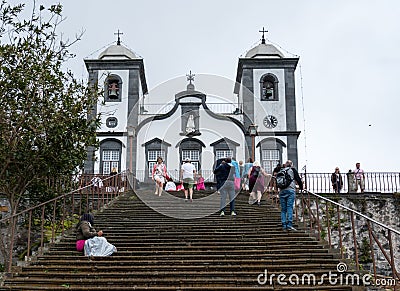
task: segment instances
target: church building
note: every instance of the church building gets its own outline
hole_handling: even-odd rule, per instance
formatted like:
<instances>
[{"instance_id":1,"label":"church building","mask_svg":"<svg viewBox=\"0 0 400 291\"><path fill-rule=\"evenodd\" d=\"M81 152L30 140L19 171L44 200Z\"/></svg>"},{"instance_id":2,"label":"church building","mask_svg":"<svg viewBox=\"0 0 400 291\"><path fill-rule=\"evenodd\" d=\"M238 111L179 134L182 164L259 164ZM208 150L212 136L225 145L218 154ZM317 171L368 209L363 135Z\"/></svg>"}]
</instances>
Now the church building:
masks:
<instances>
[{"instance_id":1,"label":"church building","mask_svg":"<svg viewBox=\"0 0 400 291\"><path fill-rule=\"evenodd\" d=\"M89 76L89 84L104 86L104 94L91 114L101 113L101 127L96 134L101 144L99 149L89 148L85 169L85 173L108 174L114 166L118 171L131 170L141 182L151 178L151 170L158 157L162 157L171 177L179 180L179 169L184 160L189 158L206 180L213 180L212 170L217 159L225 157L234 157L238 161L247 161L249 157L257 160L267 172L271 172L276 165L290 159L297 168L298 157L297 140L300 134L296 125L295 70L299 59L287 57L273 45L265 41L263 29L262 41L238 59L236 77L231 89L236 100L217 103L206 93L196 90L195 75L190 72L187 76L187 85L170 96L169 101L162 104L145 103L151 93L148 89L144 64L144 60L122 44L119 38L116 44L108 47L95 59L84 59Z\"/></svg>"}]
</instances>

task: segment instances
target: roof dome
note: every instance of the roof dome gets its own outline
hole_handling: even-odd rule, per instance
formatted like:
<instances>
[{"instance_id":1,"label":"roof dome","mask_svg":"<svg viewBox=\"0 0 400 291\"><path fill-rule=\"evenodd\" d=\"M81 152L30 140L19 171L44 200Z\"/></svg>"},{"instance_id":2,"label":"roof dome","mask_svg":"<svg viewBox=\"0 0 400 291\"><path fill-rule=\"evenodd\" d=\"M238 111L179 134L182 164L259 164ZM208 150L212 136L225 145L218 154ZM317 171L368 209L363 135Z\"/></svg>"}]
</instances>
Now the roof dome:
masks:
<instances>
[{"instance_id":1,"label":"roof dome","mask_svg":"<svg viewBox=\"0 0 400 291\"><path fill-rule=\"evenodd\" d=\"M262 43L251 49L246 53L245 57L248 58L283 58L285 57L283 53L277 49L274 45L270 44L265 44L267 43L263 42Z\"/></svg>"},{"instance_id":2,"label":"roof dome","mask_svg":"<svg viewBox=\"0 0 400 291\"><path fill-rule=\"evenodd\" d=\"M118 44L116 45L112 45L110 46L101 53L98 58L106 60L107 59L137 59L138 57L129 49L124 46Z\"/></svg>"}]
</instances>

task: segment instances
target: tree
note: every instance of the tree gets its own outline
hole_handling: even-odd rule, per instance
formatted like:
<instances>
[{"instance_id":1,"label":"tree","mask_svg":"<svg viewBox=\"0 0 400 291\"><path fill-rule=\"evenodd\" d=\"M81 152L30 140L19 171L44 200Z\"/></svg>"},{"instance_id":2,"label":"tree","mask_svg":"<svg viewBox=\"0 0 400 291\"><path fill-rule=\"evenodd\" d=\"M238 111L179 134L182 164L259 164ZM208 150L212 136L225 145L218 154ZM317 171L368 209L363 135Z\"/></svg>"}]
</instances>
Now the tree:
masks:
<instances>
[{"instance_id":1,"label":"tree","mask_svg":"<svg viewBox=\"0 0 400 291\"><path fill-rule=\"evenodd\" d=\"M74 78L72 72L63 70L62 65L72 56L67 49L80 38L80 34L72 42L60 40L57 34L57 27L62 20L62 6L58 4L46 8L42 6L38 8L34 6L30 19L20 20L24 8L23 4L12 6L2 0L0 8L0 126L0 193L6 196L9 201L12 215L21 210L22 203L28 196L32 202L40 189L47 189L41 193L58 193L49 187L48 179L63 180L71 177L81 169L87 154L86 148L90 146L98 147L95 133L100 121L99 116L89 119L88 114L96 103L99 92L97 88L92 88ZM0 249L5 256L7 242L0 238ZM42 200L50 198L39 195Z\"/></svg>"}]
</instances>

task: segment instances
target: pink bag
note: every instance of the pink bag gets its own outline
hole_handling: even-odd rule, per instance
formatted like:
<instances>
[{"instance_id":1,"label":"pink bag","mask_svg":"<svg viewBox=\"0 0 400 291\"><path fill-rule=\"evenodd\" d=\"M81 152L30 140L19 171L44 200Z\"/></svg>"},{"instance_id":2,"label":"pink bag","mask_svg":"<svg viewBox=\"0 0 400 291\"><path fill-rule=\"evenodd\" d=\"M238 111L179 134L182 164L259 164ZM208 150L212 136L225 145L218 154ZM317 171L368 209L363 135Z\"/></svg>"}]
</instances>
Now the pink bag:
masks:
<instances>
[{"instance_id":1,"label":"pink bag","mask_svg":"<svg viewBox=\"0 0 400 291\"><path fill-rule=\"evenodd\" d=\"M85 242L87 240L79 240L77 241L76 242L76 247L77 251L83 251Z\"/></svg>"},{"instance_id":2,"label":"pink bag","mask_svg":"<svg viewBox=\"0 0 400 291\"><path fill-rule=\"evenodd\" d=\"M196 190L205 190L204 179L205 178L200 177L198 180L196 188L198 189Z\"/></svg>"},{"instance_id":3,"label":"pink bag","mask_svg":"<svg viewBox=\"0 0 400 291\"><path fill-rule=\"evenodd\" d=\"M236 191L241 189L241 179L239 178L235 178L234 183L235 189Z\"/></svg>"},{"instance_id":4,"label":"pink bag","mask_svg":"<svg viewBox=\"0 0 400 291\"><path fill-rule=\"evenodd\" d=\"M176 191L184 191L184 189L183 184L179 184L178 186L177 184Z\"/></svg>"}]
</instances>

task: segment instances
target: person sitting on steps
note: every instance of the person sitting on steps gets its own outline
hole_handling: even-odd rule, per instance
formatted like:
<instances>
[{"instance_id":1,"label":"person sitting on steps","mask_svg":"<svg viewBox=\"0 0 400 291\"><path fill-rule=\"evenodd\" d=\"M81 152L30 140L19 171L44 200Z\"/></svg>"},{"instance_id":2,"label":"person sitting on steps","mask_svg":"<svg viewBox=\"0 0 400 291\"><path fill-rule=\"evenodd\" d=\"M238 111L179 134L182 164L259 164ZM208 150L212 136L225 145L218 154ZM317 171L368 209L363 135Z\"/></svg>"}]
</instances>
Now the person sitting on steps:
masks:
<instances>
[{"instance_id":1,"label":"person sitting on steps","mask_svg":"<svg viewBox=\"0 0 400 291\"><path fill-rule=\"evenodd\" d=\"M76 227L77 231L76 238L76 249L81 252L84 251L85 256L108 256L117 251L115 246L107 242L106 238L103 237L103 231L101 230L98 231L93 227L94 223L94 218L92 214L86 213L81 216L81 217L79 222Z\"/></svg>"}]
</instances>

